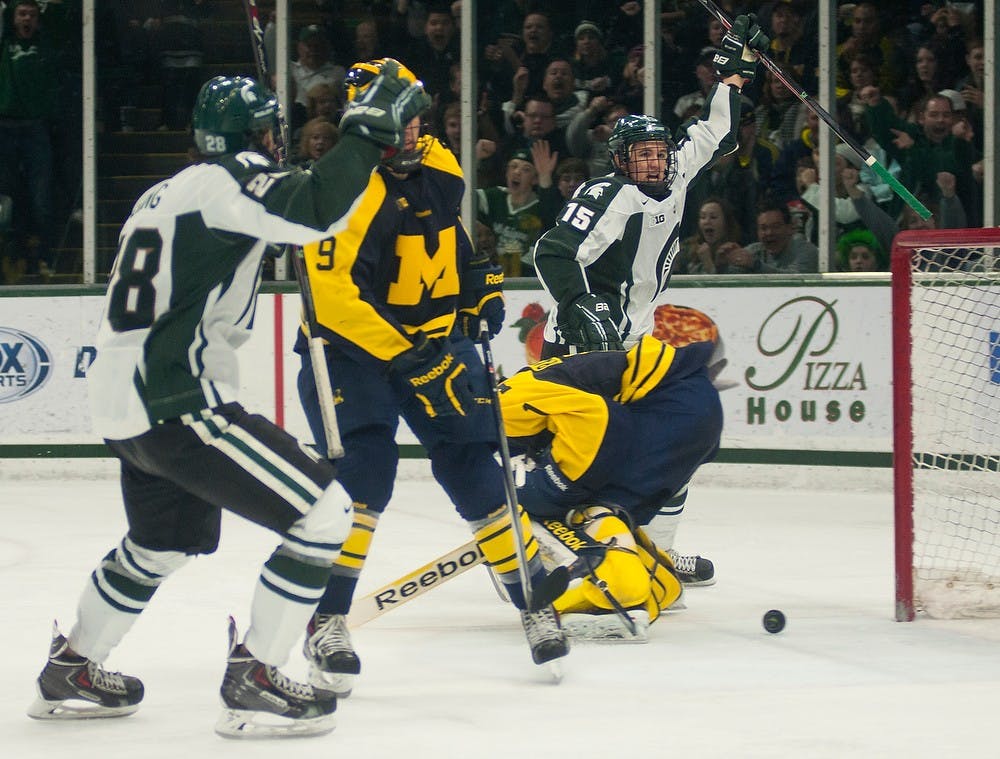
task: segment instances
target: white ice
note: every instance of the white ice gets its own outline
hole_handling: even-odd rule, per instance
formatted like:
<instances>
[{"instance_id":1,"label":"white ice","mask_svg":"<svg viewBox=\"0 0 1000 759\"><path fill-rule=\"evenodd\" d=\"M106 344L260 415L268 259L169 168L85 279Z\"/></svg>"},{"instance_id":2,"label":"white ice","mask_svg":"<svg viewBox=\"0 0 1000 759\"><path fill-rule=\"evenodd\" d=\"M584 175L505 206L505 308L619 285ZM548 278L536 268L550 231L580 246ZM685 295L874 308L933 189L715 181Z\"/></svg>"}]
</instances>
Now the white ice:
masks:
<instances>
[{"instance_id":1,"label":"white ice","mask_svg":"<svg viewBox=\"0 0 1000 759\"><path fill-rule=\"evenodd\" d=\"M869 488L831 486L832 467L802 480L775 468L756 475L759 487L738 487L743 477L722 466L706 468L695 483L677 545L683 551L700 553L715 560L719 584L686 592L686 608L653 624L649 645L576 645L564 663L564 682L551 684L544 669L532 664L514 608L500 602L480 567L354 631L364 670L352 696L338 705L338 728L329 736L295 741L226 741L213 734L224 657L226 616L231 613L246 628L248 601L259 566L275 543L274 536L248 523L226 517L219 552L197 560L167 582L107 665L144 679L147 695L140 711L129 718L68 723L36 722L24 715L45 656L53 617L69 630L78 593L96 563L125 530L118 489L111 467L81 479L72 472L40 479L0 471L4 527L0 543L0 652L0 755L9 759L184 759L313 755L347 759L475 757L479 758L736 757L935 757L999 757L1000 743L995 721L1000 707L1000 621L893 621L891 498L883 472L872 474ZM403 574L467 540L468 531L419 463L398 483L361 582L361 593ZM778 607L789 617L785 632L770 636L761 626L762 613ZM299 677L305 671L297 648L286 670Z\"/></svg>"}]
</instances>

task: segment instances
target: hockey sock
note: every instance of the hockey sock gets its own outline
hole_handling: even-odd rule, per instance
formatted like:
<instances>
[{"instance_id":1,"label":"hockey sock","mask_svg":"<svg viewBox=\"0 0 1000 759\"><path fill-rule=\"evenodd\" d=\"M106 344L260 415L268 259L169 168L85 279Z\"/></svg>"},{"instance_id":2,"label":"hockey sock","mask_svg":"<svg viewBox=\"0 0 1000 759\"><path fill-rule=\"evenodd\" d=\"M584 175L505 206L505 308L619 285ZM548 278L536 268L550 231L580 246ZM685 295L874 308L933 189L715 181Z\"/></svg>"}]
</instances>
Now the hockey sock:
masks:
<instances>
[{"instance_id":1,"label":"hockey sock","mask_svg":"<svg viewBox=\"0 0 1000 759\"><path fill-rule=\"evenodd\" d=\"M367 558L380 515L379 512L366 508L364 504L354 503L354 516L350 532L337 559L335 560L327 586L317 608L317 612L323 614L348 614L360 573Z\"/></svg>"},{"instance_id":2,"label":"hockey sock","mask_svg":"<svg viewBox=\"0 0 1000 759\"><path fill-rule=\"evenodd\" d=\"M68 637L71 648L79 654L97 662L103 662L132 626L164 579L189 561L191 556L175 551L157 551L140 546L126 536L117 547L107 554L91 575L79 600L77 620Z\"/></svg>"},{"instance_id":3,"label":"hockey sock","mask_svg":"<svg viewBox=\"0 0 1000 759\"><path fill-rule=\"evenodd\" d=\"M518 554L516 548L516 536L510 514L506 507L502 507L481 520L470 521L475 538L488 563L504 585L512 602L518 609L527 607L519 576ZM518 512L523 536L525 540L524 553L528 563L528 573L532 581L545 576L545 571L538 553L538 545L531 530L530 521L522 508L518 505Z\"/></svg>"},{"instance_id":4,"label":"hockey sock","mask_svg":"<svg viewBox=\"0 0 1000 759\"><path fill-rule=\"evenodd\" d=\"M307 512L289 528L280 544L263 566L254 594L251 611L251 623L243 643L255 658L267 664L280 667L287 659L289 651L304 629L327 585L333 565L349 532L351 524L351 501L339 483L333 482Z\"/></svg>"}]
</instances>

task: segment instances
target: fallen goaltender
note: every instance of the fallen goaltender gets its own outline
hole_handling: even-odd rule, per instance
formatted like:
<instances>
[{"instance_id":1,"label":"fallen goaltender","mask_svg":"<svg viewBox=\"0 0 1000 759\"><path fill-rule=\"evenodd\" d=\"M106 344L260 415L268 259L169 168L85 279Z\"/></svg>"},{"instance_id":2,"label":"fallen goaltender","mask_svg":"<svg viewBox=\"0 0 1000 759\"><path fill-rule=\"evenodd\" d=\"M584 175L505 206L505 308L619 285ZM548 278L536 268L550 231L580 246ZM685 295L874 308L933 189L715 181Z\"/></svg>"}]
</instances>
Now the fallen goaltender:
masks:
<instances>
[{"instance_id":1,"label":"fallen goaltender","mask_svg":"<svg viewBox=\"0 0 1000 759\"><path fill-rule=\"evenodd\" d=\"M648 641L648 626L665 611L681 608L682 584L668 554L657 548L641 528L630 528L626 513L608 506L594 505L572 511L565 520L547 519L531 522L546 568L567 567L571 580L569 589L553 603L567 632L578 639L612 642L644 643ZM354 600L347 622L351 628L356 628L393 610L483 563L484 558L474 541L470 541L362 597Z\"/></svg>"}]
</instances>

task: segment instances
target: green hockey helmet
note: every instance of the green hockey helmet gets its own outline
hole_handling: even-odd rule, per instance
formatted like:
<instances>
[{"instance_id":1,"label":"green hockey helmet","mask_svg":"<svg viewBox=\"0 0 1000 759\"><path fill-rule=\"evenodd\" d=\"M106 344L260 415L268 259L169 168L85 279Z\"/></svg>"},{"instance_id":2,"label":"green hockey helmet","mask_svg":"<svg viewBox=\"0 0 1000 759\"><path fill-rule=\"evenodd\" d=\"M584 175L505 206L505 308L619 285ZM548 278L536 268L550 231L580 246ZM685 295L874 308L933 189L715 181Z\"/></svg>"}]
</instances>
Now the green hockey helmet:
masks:
<instances>
[{"instance_id":1,"label":"green hockey helmet","mask_svg":"<svg viewBox=\"0 0 1000 759\"><path fill-rule=\"evenodd\" d=\"M258 137L262 132L274 133L278 125L278 103L274 95L252 78L216 76L202 86L195 103L192 118L195 142L200 152L206 155L217 155L236 152L255 145Z\"/></svg>"},{"instance_id":2,"label":"green hockey helmet","mask_svg":"<svg viewBox=\"0 0 1000 759\"><path fill-rule=\"evenodd\" d=\"M677 167L676 153L677 147L665 125L655 118L644 115L629 115L621 117L615 124L608 140L608 149L615 171L636 184L644 193L653 197L665 197L676 175ZM661 169L657 167L659 159L635 156L632 149L638 143L661 142L666 153L666 159Z\"/></svg>"}]
</instances>

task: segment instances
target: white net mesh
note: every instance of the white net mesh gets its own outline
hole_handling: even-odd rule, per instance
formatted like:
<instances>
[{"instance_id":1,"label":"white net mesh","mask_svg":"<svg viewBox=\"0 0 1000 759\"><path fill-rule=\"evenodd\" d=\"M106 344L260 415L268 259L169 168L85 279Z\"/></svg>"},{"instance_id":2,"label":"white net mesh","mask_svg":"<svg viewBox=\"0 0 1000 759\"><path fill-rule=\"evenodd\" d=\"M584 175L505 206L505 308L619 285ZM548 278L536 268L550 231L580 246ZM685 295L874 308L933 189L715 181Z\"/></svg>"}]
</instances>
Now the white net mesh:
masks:
<instances>
[{"instance_id":1,"label":"white net mesh","mask_svg":"<svg viewBox=\"0 0 1000 759\"><path fill-rule=\"evenodd\" d=\"M911 331L912 336L913 514L913 540L914 606L934 617L1000 616L1000 435L1000 272L1000 237L995 247L921 247L912 250Z\"/></svg>"}]
</instances>

